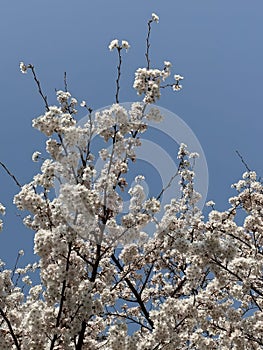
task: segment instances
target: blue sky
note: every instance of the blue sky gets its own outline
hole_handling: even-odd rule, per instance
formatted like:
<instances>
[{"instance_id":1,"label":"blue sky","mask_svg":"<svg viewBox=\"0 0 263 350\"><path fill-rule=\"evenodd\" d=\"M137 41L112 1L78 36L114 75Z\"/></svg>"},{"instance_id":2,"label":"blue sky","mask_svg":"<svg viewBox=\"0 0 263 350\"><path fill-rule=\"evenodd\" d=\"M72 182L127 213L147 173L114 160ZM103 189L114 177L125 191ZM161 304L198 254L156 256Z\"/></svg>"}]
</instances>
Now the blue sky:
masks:
<instances>
[{"instance_id":1,"label":"blue sky","mask_svg":"<svg viewBox=\"0 0 263 350\"><path fill-rule=\"evenodd\" d=\"M107 51L110 40L117 38L128 40L132 48L124 56L120 98L122 102L139 100L132 86L135 69L145 65L145 39L147 27L146 23L152 12L156 12L160 18L160 24L153 26L151 45L151 65L162 68L164 59L173 62L173 73L179 73L185 77L182 91L176 94L169 90L165 91L159 104L180 116L196 135L205 153L209 171L209 190L207 198L215 201L218 209L227 209L227 198L235 193L229 186L239 178L245 169L234 150L239 150L251 169L256 170L259 175L263 175L262 146L262 113L263 49L262 38L263 26L262 17L263 1L228 0L214 1L208 0L130 1L118 0L76 1L72 2L59 0L39 2L29 0L22 3L10 1L1 3L0 38L1 42L0 69L1 78L0 82L1 98L0 158L22 183L29 182L39 167L30 160L33 151L43 149L45 138L31 127L31 119L43 113L44 107L30 76L20 74L19 62L33 63L51 104L55 102L54 90L63 88L63 73L67 70L69 90L80 102L83 98L95 109L114 103L116 70L116 53ZM11 199L18 189L4 171L0 171L0 199L7 208L4 231L0 234L0 256L11 264L15 259L16 251L25 246L26 253L32 250L32 233L22 227L20 214L13 205Z\"/></svg>"}]
</instances>

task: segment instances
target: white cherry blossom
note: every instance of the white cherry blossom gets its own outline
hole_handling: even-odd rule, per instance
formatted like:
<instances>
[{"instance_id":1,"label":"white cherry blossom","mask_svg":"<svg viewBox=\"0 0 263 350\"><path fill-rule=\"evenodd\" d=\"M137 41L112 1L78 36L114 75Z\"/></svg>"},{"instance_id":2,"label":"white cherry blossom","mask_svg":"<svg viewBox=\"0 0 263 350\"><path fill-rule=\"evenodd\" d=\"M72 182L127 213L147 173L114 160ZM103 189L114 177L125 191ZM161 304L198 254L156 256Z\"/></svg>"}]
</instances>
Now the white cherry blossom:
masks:
<instances>
[{"instance_id":1,"label":"white cherry blossom","mask_svg":"<svg viewBox=\"0 0 263 350\"><path fill-rule=\"evenodd\" d=\"M61 349L141 350L262 349L263 305L263 184L254 171L247 170L239 181L232 186L237 192L229 200L228 208L221 212L212 200L207 203L209 214L203 213L198 206L200 195L195 189L195 164L199 155L189 150L183 142L179 147L177 177L181 193L164 206L162 213L161 196L165 188L160 188L160 196L148 197L143 185L144 177L143 172L130 181L129 172L137 157L138 147L143 147L139 135L147 130L149 121L161 122L163 117L156 106L145 107L161 98L161 88L170 87L177 91L181 89L182 75L174 75L175 83L162 85L171 74L172 64L165 60L163 70L151 67L147 50L147 66L138 68L135 74L134 87L139 95L143 95L143 102L134 102L129 111L116 101L109 107L94 114L91 110L86 124L81 128L75 120L77 100L67 91L58 90L56 94L58 106L50 106L44 97L46 112L33 120L33 126L47 136L46 147L47 159L40 157L40 152L34 151L32 161L43 160L39 173L14 196L14 204L25 213L24 224L32 230L36 261L21 267L20 260L28 252L19 249L14 269L10 270L0 260L0 349L36 350L41 349L57 350ZM128 41L114 39L109 46L109 50L129 49ZM100 150L93 149L93 136L99 136L103 145ZM159 21L159 17L153 13L148 25ZM122 212L125 197L129 199L127 212ZM20 69L25 74L30 67L21 62ZM0 203L0 214L5 215L5 207ZM103 165L99 168L96 164L98 158ZM79 105L88 108L83 100Z\"/></svg>"}]
</instances>

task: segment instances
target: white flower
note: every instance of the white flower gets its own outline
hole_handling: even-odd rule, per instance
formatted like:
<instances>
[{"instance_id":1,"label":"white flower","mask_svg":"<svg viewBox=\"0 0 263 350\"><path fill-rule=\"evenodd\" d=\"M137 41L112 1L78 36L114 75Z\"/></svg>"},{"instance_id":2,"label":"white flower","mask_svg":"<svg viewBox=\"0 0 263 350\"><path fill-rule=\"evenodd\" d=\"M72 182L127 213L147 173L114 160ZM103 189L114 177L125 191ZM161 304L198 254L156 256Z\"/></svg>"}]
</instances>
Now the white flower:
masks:
<instances>
[{"instance_id":1,"label":"white flower","mask_svg":"<svg viewBox=\"0 0 263 350\"><path fill-rule=\"evenodd\" d=\"M29 276L24 276L22 279L23 283L27 284L28 285L32 285L32 282Z\"/></svg>"},{"instance_id":2,"label":"white flower","mask_svg":"<svg viewBox=\"0 0 263 350\"><path fill-rule=\"evenodd\" d=\"M139 183L145 180L145 177L142 175L137 175L135 178L135 182L138 183Z\"/></svg>"},{"instance_id":3,"label":"white flower","mask_svg":"<svg viewBox=\"0 0 263 350\"><path fill-rule=\"evenodd\" d=\"M209 208L209 206L213 207L215 205L215 201L214 203L211 199L210 201L206 202L206 206L208 206Z\"/></svg>"},{"instance_id":4,"label":"white flower","mask_svg":"<svg viewBox=\"0 0 263 350\"><path fill-rule=\"evenodd\" d=\"M170 68L172 66L171 62L167 61L164 61L164 63L165 67Z\"/></svg>"},{"instance_id":5,"label":"white flower","mask_svg":"<svg viewBox=\"0 0 263 350\"><path fill-rule=\"evenodd\" d=\"M19 250L19 253L17 253L21 256L25 255L24 254L24 250Z\"/></svg>"},{"instance_id":6,"label":"white flower","mask_svg":"<svg viewBox=\"0 0 263 350\"><path fill-rule=\"evenodd\" d=\"M182 89L182 85L176 84L174 84L173 87L173 91L180 91Z\"/></svg>"},{"instance_id":7,"label":"white flower","mask_svg":"<svg viewBox=\"0 0 263 350\"><path fill-rule=\"evenodd\" d=\"M189 154L189 158L194 158L192 159L199 158L199 154L197 152L193 152Z\"/></svg>"},{"instance_id":8,"label":"white flower","mask_svg":"<svg viewBox=\"0 0 263 350\"><path fill-rule=\"evenodd\" d=\"M255 171L250 171L250 176L249 176L251 180L254 180L255 181L257 177L257 175Z\"/></svg>"},{"instance_id":9,"label":"white flower","mask_svg":"<svg viewBox=\"0 0 263 350\"><path fill-rule=\"evenodd\" d=\"M149 212L156 213L160 211L160 203L158 199L157 201L157 199L153 197L153 198L146 200L146 202L144 204L144 208Z\"/></svg>"},{"instance_id":10,"label":"white flower","mask_svg":"<svg viewBox=\"0 0 263 350\"><path fill-rule=\"evenodd\" d=\"M39 157L41 154L41 153L37 151L33 153L32 157L32 161L34 162L38 162L39 158Z\"/></svg>"},{"instance_id":11,"label":"white flower","mask_svg":"<svg viewBox=\"0 0 263 350\"><path fill-rule=\"evenodd\" d=\"M105 161L109 156L108 150L106 149L102 149L99 151L99 155L101 159Z\"/></svg>"},{"instance_id":12,"label":"white flower","mask_svg":"<svg viewBox=\"0 0 263 350\"><path fill-rule=\"evenodd\" d=\"M86 101L83 100L80 104L81 107L85 107L86 105Z\"/></svg>"},{"instance_id":13,"label":"white flower","mask_svg":"<svg viewBox=\"0 0 263 350\"><path fill-rule=\"evenodd\" d=\"M70 101L70 105L72 106L76 106L78 102L76 98L72 97Z\"/></svg>"},{"instance_id":14,"label":"white flower","mask_svg":"<svg viewBox=\"0 0 263 350\"><path fill-rule=\"evenodd\" d=\"M60 90L59 89L56 93L57 95L57 99L60 104L67 103L68 100L71 96L72 95L68 92Z\"/></svg>"},{"instance_id":15,"label":"white flower","mask_svg":"<svg viewBox=\"0 0 263 350\"><path fill-rule=\"evenodd\" d=\"M115 40L112 40L109 46L110 51L111 51L115 48L118 48L119 47L119 43L117 39L113 39Z\"/></svg>"},{"instance_id":16,"label":"white flower","mask_svg":"<svg viewBox=\"0 0 263 350\"><path fill-rule=\"evenodd\" d=\"M158 15L157 15L154 13L152 13L152 21L157 22L155 23L159 23L159 19Z\"/></svg>"},{"instance_id":17,"label":"white flower","mask_svg":"<svg viewBox=\"0 0 263 350\"><path fill-rule=\"evenodd\" d=\"M0 213L3 215L5 215L5 208L0 202Z\"/></svg>"},{"instance_id":18,"label":"white flower","mask_svg":"<svg viewBox=\"0 0 263 350\"><path fill-rule=\"evenodd\" d=\"M144 101L144 102L149 103L154 103L161 96L160 89L161 77L163 81L164 80L169 76L169 68L163 69L165 70L151 69L147 70L146 68L138 68L136 72L135 73L135 78L133 86L137 91L138 95L145 94Z\"/></svg>"},{"instance_id":19,"label":"white flower","mask_svg":"<svg viewBox=\"0 0 263 350\"><path fill-rule=\"evenodd\" d=\"M129 41L123 40L122 41L122 48L126 49L126 52L130 47L130 46L128 42Z\"/></svg>"},{"instance_id":20,"label":"white flower","mask_svg":"<svg viewBox=\"0 0 263 350\"><path fill-rule=\"evenodd\" d=\"M184 77L178 74L176 74L175 76L174 74L174 79L179 82L179 81L184 79Z\"/></svg>"},{"instance_id":21,"label":"white flower","mask_svg":"<svg viewBox=\"0 0 263 350\"><path fill-rule=\"evenodd\" d=\"M157 122L161 122L164 118L161 114L159 109L155 107L151 108L149 112L146 116L147 119L150 120Z\"/></svg>"},{"instance_id":22,"label":"white flower","mask_svg":"<svg viewBox=\"0 0 263 350\"><path fill-rule=\"evenodd\" d=\"M248 171L250 172L246 172L242 175L243 179L247 179L250 178L252 180L256 180L257 174L256 176L256 172L252 171Z\"/></svg>"},{"instance_id":23,"label":"white flower","mask_svg":"<svg viewBox=\"0 0 263 350\"><path fill-rule=\"evenodd\" d=\"M24 64L25 63L21 61L20 64L20 69L23 74L26 74L27 73L27 69L28 67Z\"/></svg>"}]
</instances>

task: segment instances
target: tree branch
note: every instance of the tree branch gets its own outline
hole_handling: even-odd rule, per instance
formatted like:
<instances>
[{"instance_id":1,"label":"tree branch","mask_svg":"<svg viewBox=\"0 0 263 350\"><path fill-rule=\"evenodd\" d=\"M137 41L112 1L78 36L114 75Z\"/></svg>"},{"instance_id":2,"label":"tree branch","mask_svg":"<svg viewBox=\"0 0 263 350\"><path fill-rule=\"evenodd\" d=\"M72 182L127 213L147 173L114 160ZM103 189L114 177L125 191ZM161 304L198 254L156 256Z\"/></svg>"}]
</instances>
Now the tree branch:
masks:
<instances>
[{"instance_id":1,"label":"tree branch","mask_svg":"<svg viewBox=\"0 0 263 350\"><path fill-rule=\"evenodd\" d=\"M128 286L131 290L137 300L140 307L143 313L151 328L153 329L154 327L153 321L150 318L149 313L146 308L143 301L142 302L141 296L128 278L127 277L124 279ZM123 271L123 267L121 265L119 261L115 256L113 253L112 256L111 255L113 261L121 272Z\"/></svg>"},{"instance_id":2,"label":"tree branch","mask_svg":"<svg viewBox=\"0 0 263 350\"><path fill-rule=\"evenodd\" d=\"M21 188L22 186L17 179L8 169L1 161L0 164L11 178L13 179L18 187Z\"/></svg>"},{"instance_id":3,"label":"tree branch","mask_svg":"<svg viewBox=\"0 0 263 350\"><path fill-rule=\"evenodd\" d=\"M12 338L16 347L17 350L21 350L21 348L18 342L18 340L15 334L11 324L8 318L5 313L0 306L0 313L3 318L7 324L9 330Z\"/></svg>"},{"instance_id":4,"label":"tree branch","mask_svg":"<svg viewBox=\"0 0 263 350\"><path fill-rule=\"evenodd\" d=\"M62 283L61 293L60 298L59 309L56 321L56 327L59 327L61 319L63 308L64 302L66 297L65 296L66 287L67 283L67 274L69 270L70 262L70 258L72 249L72 245L71 241L68 245L68 254L66 260L66 266L65 273L66 271L66 276ZM54 334L52 341L51 340L50 350L54 349L55 344L58 338L58 333Z\"/></svg>"},{"instance_id":5,"label":"tree branch","mask_svg":"<svg viewBox=\"0 0 263 350\"><path fill-rule=\"evenodd\" d=\"M37 77L35 71L34 66L31 64L29 64L28 67L32 71L33 77L37 85L38 89L38 91L43 100L45 105L46 111L49 111L50 110L49 107L47 99L47 98L46 94L45 96L42 90L40 82Z\"/></svg>"}]
</instances>

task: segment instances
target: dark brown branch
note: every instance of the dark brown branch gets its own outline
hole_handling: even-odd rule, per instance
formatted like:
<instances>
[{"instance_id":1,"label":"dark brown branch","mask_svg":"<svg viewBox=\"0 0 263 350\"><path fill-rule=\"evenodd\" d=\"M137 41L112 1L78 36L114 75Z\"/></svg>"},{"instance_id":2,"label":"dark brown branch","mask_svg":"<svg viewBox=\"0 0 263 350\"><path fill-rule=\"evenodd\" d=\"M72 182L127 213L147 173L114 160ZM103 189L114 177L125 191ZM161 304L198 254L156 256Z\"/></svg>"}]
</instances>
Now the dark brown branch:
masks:
<instances>
[{"instance_id":1,"label":"dark brown branch","mask_svg":"<svg viewBox=\"0 0 263 350\"><path fill-rule=\"evenodd\" d=\"M91 282L95 282L95 281L97 274L99 265L101 258L101 245L97 244L96 257L95 264L94 262L92 273L90 280Z\"/></svg>"},{"instance_id":2,"label":"dark brown branch","mask_svg":"<svg viewBox=\"0 0 263 350\"><path fill-rule=\"evenodd\" d=\"M64 86L65 92L68 92L67 78L67 74L68 73L64 72Z\"/></svg>"},{"instance_id":3,"label":"dark brown branch","mask_svg":"<svg viewBox=\"0 0 263 350\"><path fill-rule=\"evenodd\" d=\"M18 342L18 340L15 334L11 324L8 318L5 313L2 309L1 307L0 309L0 313L3 318L7 324L9 330L12 338L16 347L16 349L20 350L21 348Z\"/></svg>"},{"instance_id":4,"label":"dark brown branch","mask_svg":"<svg viewBox=\"0 0 263 350\"><path fill-rule=\"evenodd\" d=\"M245 337L247 340L251 340L262 346L263 346L263 341L254 337L254 336L249 334L245 334Z\"/></svg>"},{"instance_id":5,"label":"dark brown branch","mask_svg":"<svg viewBox=\"0 0 263 350\"><path fill-rule=\"evenodd\" d=\"M129 279L127 277L124 279L130 289L134 295L143 313L151 328L153 329L154 327L153 321L150 318L149 313L146 308L143 301L142 300L140 295ZM123 267L121 265L119 261L115 256L116 255L112 254L112 259L115 264L121 272L123 271Z\"/></svg>"},{"instance_id":6,"label":"dark brown branch","mask_svg":"<svg viewBox=\"0 0 263 350\"><path fill-rule=\"evenodd\" d=\"M259 304L258 303L255 297L251 291L250 290L250 295L253 301L257 307L261 312L263 311Z\"/></svg>"},{"instance_id":7,"label":"dark brown branch","mask_svg":"<svg viewBox=\"0 0 263 350\"><path fill-rule=\"evenodd\" d=\"M81 350L84 342L85 333L86 327L87 325L85 321L82 322L81 332L80 330L78 341L76 345L76 350Z\"/></svg>"},{"instance_id":8,"label":"dark brown branch","mask_svg":"<svg viewBox=\"0 0 263 350\"><path fill-rule=\"evenodd\" d=\"M222 264L221 262L216 259L212 258L211 260L219 266L221 267L238 280L242 282L243 282L243 279L236 273L232 271L227 267ZM263 297L263 292L262 292L256 287L252 284L251 283L250 288L253 290L259 295L262 297Z\"/></svg>"},{"instance_id":9,"label":"dark brown branch","mask_svg":"<svg viewBox=\"0 0 263 350\"><path fill-rule=\"evenodd\" d=\"M152 263L150 268L147 273L147 275L142 286L139 294L141 295L147 284L151 275L152 269L153 271L154 264Z\"/></svg>"},{"instance_id":10,"label":"dark brown branch","mask_svg":"<svg viewBox=\"0 0 263 350\"><path fill-rule=\"evenodd\" d=\"M120 314L117 312L115 313L107 312L107 315L112 316L123 318L124 318L131 321L132 322L137 324L143 328L145 328L150 331L151 331L151 328L150 328L139 321L130 316L124 314Z\"/></svg>"},{"instance_id":11,"label":"dark brown branch","mask_svg":"<svg viewBox=\"0 0 263 350\"><path fill-rule=\"evenodd\" d=\"M22 186L16 178L8 169L1 161L0 164L11 178L13 178L13 179L18 187L21 188Z\"/></svg>"},{"instance_id":12,"label":"dark brown branch","mask_svg":"<svg viewBox=\"0 0 263 350\"><path fill-rule=\"evenodd\" d=\"M44 197L46 204L46 211L47 215L46 215L48 219L49 223L49 227L51 231L53 226L54 226L52 220L52 213L51 211L49 202L46 187L44 190Z\"/></svg>"},{"instance_id":13,"label":"dark brown branch","mask_svg":"<svg viewBox=\"0 0 263 350\"><path fill-rule=\"evenodd\" d=\"M247 164L242 156L239 152L240 151L236 150L236 153L240 159L242 163L243 163L247 170L248 171L250 172L251 171Z\"/></svg>"},{"instance_id":14,"label":"dark brown branch","mask_svg":"<svg viewBox=\"0 0 263 350\"><path fill-rule=\"evenodd\" d=\"M178 167L178 169L176 173L171 177L167 185L164 187L162 189L156 198L158 200L159 200L164 192L171 186L173 181L175 178L176 177L179 175L179 170L182 163L182 161L181 161Z\"/></svg>"},{"instance_id":15,"label":"dark brown branch","mask_svg":"<svg viewBox=\"0 0 263 350\"><path fill-rule=\"evenodd\" d=\"M101 253L101 246L98 244L97 243L96 258L95 262L93 265L92 274L90 280L91 282L95 282L97 274L100 261L102 256ZM87 325L85 321L82 321L82 325L78 340L76 347L76 350L81 350L83 345L85 334L85 332Z\"/></svg>"},{"instance_id":16,"label":"dark brown branch","mask_svg":"<svg viewBox=\"0 0 263 350\"><path fill-rule=\"evenodd\" d=\"M145 55L147 63L147 70L151 69L150 68L150 61L149 54L150 44L150 40L151 26L152 20L149 20L148 23L148 30L146 40L146 51Z\"/></svg>"},{"instance_id":17,"label":"dark brown branch","mask_svg":"<svg viewBox=\"0 0 263 350\"><path fill-rule=\"evenodd\" d=\"M18 262L21 256L18 252L18 254L16 260L15 265L12 271L11 279L13 282L14 275L17 268Z\"/></svg>"},{"instance_id":18,"label":"dark brown branch","mask_svg":"<svg viewBox=\"0 0 263 350\"><path fill-rule=\"evenodd\" d=\"M119 60L117 68L117 72L116 87L116 93L115 98L117 105L119 102L119 97L120 85L121 69L122 59L121 52L121 48L119 47L117 48L118 54L118 58Z\"/></svg>"},{"instance_id":19,"label":"dark brown branch","mask_svg":"<svg viewBox=\"0 0 263 350\"><path fill-rule=\"evenodd\" d=\"M46 111L49 111L50 110L49 107L47 99L47 98L46 94L45 96L42 90L40 82L37 77L35 71L34 67L31 63L30 65L29 63L28 68L31 69L33 76L38 88L38 91L43 100L45 105Z\"/></svg>"},{"instance_id":20,"label":"dark brown branch","mask_svg":"<svg viewBox=\"0 0 263 350\"><path fill-rule=\"evenodd\" d=\"M64 303L66 297L65 294L67 283L66 276L62 283L62 285L60 297L59 309L56 321L56 327L59 327L61 319ZM66 260L66 275L69 270L70 262L70 258L72 250L72 243L70 242L68 246L68 252ZM54 335L51 342L50 349L50 350L54 349L55 344L58 338L58 334L54 334Z\"/></svg>"},{"instance_id":21,"label":"dark brown branch","mask_svg":"<svg viewBox=\"0 0 263 350\"><path fill-rule=\"evenodd\" d=\"M176 296L177 292L178 294L187 280L185 276L180 280L180 281L174 291L171 296L173 297Z\"/></svg>"}]
</instances>

